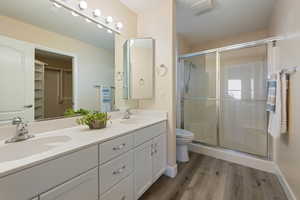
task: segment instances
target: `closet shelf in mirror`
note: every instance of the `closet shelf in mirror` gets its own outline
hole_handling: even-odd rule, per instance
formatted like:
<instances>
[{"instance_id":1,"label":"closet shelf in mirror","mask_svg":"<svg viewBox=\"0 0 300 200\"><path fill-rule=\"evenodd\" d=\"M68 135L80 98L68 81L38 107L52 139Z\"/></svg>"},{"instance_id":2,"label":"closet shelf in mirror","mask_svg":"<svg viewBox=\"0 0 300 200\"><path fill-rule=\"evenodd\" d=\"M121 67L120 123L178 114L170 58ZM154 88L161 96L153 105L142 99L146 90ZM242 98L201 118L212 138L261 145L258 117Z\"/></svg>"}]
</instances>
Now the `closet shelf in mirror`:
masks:
<instances>
[{"instance_id":1,"label":"closet shelf in mirror","mask_svg":"<svg viewBox=\"0 0 300 200\"><path fill-rule=\"evenodd\" d=\"M35 86L34 103L35 107L34 108L35 112L34 117L36 119L40 119L44 117L44 79L45 67L47 64L38 60L35 60Z\"/></svg>"}]
</instances>

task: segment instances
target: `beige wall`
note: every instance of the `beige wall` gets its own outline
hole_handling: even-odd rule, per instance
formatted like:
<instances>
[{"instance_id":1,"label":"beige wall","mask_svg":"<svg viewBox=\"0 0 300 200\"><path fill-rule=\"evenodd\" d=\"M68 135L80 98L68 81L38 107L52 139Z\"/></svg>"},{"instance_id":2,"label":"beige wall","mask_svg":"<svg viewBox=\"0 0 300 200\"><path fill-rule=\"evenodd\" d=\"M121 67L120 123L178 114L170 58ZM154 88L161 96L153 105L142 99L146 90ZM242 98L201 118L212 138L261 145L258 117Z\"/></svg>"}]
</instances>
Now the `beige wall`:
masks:
<instances>
[{"instance_id":1,"label":"beige wall","mask_svg":"<svg viewBox=\"0 0 300 200\"><path fill-rule=\"evenodd\" d=\"M185 38L178 34L177 35L177 51L179 55L186 54L191 52L191 48L190 45Z\"/></svg>"},{"instance_id":2,"label":"beige wall","mask_svg":"<svg viewBox=\"0 0 300 200\"><path fill-rule=\"evenodd\" d=\"M205 43L193 46L190 47L190 51L193 52L217 48L230 45L241 43L253 41L267 38L269 35L269 34L268 30L260 30L253 32L243 33L233 36L217 40L213 40Z\"/></svg>"},{"instance_id":3,"label":"beige wall","mask_svg":"<svg viewBox=\"0 0 300 200\"><path fill-rule=\"evenodd\" d=\"M300 74L299 72L291 76L290 91L290 96L289 131L288 135L283 135L275 141L275 160L285 177L293 191L297 199L300 199L300 175L299 171L300 167L300 161L299 157L300 153L300 84ZM278 42L278 49L276 57L276 60L278 60L277 69L295 66L300 66L300 58L299 54L300 50L300 25L299 21L300 17L300 11L299 13L300 4L300 0L277 0L272 19L270 30L270 34L276 36L284 36L289 37L285 40Z\"/></svg>"},{"instance_id":4,"label":"beige wall","mask_svg":"<svg viewBox=\"0 0 300 200\"><path fill-rule=\"evenodd\" d=\"M152 37L156 40L155 65L155 72L162 63L169 69L167 75L163 77L158 76L156 71L155 74L155 98L152 100L141 100L139 103L139 108L144 109L148 109L163 110L168 112L168 130L169 128L168 137L168 163L171 167L176 165L176 146L175 123L175 103L176 99L175 94L175 46L176 42L175 27L174 10L175 4L173 0L162 0L159 5L152 10L150 9L145 12L138 14L138 37Z\"/></svg>"}]
</instances>

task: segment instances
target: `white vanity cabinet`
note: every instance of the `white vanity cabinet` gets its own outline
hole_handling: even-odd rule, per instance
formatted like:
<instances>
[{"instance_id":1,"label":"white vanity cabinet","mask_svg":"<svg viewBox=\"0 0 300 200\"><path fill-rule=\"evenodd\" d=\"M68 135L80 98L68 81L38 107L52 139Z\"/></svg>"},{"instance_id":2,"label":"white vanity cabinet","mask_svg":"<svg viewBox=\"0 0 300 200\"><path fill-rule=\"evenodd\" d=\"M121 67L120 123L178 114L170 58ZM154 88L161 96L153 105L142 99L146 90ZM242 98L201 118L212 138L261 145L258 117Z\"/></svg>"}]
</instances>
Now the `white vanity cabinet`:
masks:
<instances>
[{"instance_id":1,"label":"white vanity cabinet","mask_svg":"<svg viewBox=\"0 0 300 200\"><path fill-rule=\"evenodd\" d=\"M166 122L164 121L128 133L121 136L117 136L112 139L87 146L73 152L67 153L30 167L0 178L0 200L102 200L137 200L162 174L166 167Z\"/></svg>"},{"instance_id":2,"label":"white vanity cabinet","mask_svg":"<svg viewBox=\"0 0 300 200\"><path fill-rule=\"evenodd\" d=\"M21 171L4 177L0 179L0 200L28 200L65 182L70 180L75 177L89 170L98 166L98 145L94 145L78 151L65 155L53 160L48 161L43 163Z\"/></svg>"},{"instance_id":3,"label":"white vanity cabinet","mask_svg":"<svg viewBox=\"0 0 300 200\"><path fill-rule=\"evenodd\" d=\"M135 162L134 167L135 171L134 176L134 180L135 200L142 196L143 193L160 177L165 170L166 166L166 138L165 140L166 134L161 134L163 135L158 136L151 140L141 145L135 149Z\"/></svg>"}]
</instances>

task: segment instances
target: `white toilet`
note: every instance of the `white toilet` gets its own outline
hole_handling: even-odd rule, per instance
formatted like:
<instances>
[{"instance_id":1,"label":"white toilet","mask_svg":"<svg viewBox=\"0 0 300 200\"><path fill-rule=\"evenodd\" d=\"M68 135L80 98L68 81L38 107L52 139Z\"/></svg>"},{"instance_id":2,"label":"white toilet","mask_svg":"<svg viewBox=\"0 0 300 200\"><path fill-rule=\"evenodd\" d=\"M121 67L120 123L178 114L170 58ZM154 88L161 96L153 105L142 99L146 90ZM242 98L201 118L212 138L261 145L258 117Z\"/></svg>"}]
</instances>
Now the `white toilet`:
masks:
<instances>
[{"instance_id":1,"label":"white toilet","mask_svg":"<svg viewBox=\"0 0 300 200\"><path fill-rule=\"evenodd\" d=\"M177 161L180 162L188 162L189 160L188 149L188 145L192 142L194 138L194 134L192 132L182 129L176 129L176 140L177 148L176 153Z\"/></svg>"}]
</instances>

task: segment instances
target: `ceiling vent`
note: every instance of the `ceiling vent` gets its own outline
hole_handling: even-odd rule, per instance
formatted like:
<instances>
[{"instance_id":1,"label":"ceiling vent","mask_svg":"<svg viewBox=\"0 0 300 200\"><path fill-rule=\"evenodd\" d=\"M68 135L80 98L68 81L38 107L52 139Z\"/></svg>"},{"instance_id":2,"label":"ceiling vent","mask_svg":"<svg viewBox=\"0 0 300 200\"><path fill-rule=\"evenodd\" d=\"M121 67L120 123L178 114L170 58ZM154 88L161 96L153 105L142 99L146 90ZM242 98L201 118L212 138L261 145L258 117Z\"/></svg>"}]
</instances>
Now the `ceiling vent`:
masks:
<instances>
[{"instance_id":1,"label":"ceiling vent","mask_svg":"<svg viewBox=\"0 0 300 200\"><path fill-rule=\"evenodd\" d=\"M191 7L195 14L198 15L199 15L206 12L211 10L212 8L213 10L213 0L202 0L198 1L192 4Z\"/></svg>"},{"instance_id":2,"label":"ceiling vent","mask_svg":"<svg viewBox=\"0 0 300 200\"><path fill-rule=\"evenodd\" d=\"M181 5L182 3L185 7L189 7L195 15L200 15L213 9L214 5L213 0L177 0Z\"/></svg>"}]
</instances>

